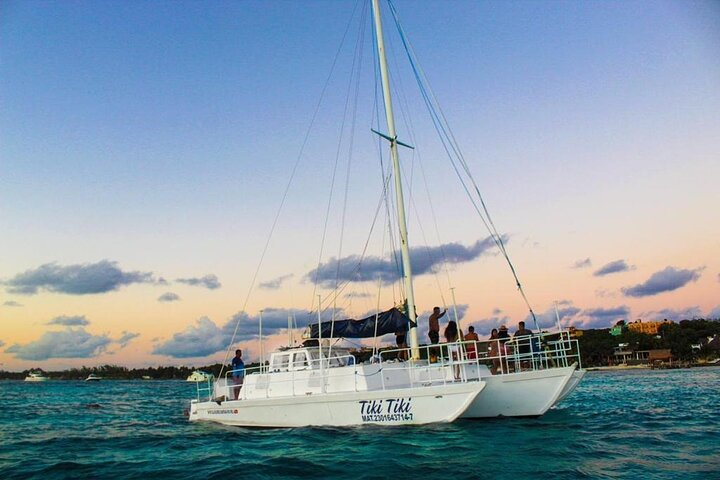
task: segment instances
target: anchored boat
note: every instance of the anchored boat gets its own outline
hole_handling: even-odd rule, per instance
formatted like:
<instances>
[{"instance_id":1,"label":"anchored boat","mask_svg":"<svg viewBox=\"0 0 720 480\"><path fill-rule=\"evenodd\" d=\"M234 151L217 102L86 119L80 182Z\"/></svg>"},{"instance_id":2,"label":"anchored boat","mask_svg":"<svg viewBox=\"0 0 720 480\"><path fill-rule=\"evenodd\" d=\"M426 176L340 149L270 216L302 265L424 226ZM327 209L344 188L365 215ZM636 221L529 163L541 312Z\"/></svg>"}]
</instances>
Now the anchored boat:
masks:
<instances>
[{"instance_id":1,"label":"anchored boat","mask_svg":"<svg viewBox=\"0 0 720 480\"><path fill-rule=\"evenodd\" d=\"M319 426L347 426L369 424L398 425L451 422L463 413L485 386L485 382L419 382L412 378L416 371L399 364L395 372L389 364L357 364L353 356L344 351L323 346L322 338L318 338L317 347L305 347L272 354L269 367L262 363L258 369L245 371L242 386L208 382L206 388L198 386L198 399L192 402L189 414L190 421L206 420L229 425L270 427ZM380 135L389 140L395 183L395 194L399 235L401 239L407 316L395 310L388 312L396 328L409 333L410 343L414 353L419 351L416 326L410 319L416 318L404 200L387 65L378 0L372 0L378 61L381 74L387 124L389 135Z\"/></svg>"},{"instance_id":2,"label":"anchored boat","mask_svg":"<svg viewBox=\"0 0 720 480\"><path fill-rule=\"evenodd\" d=\"M187 377L186 381L195 383L200 382L206 382L213 379L215 377L211 374L200 370L195 370L192 374Z\"/></svg>"},{"instance_id":3,"label":"anchored boat","mask_svg":"<svg viewBox=\"0 0 720 480\"><path fill-rule=\"evenodd\" d=\"M231 370L215 381L198 382L198 398L192 401L189 415L190 421L208 421L241 426L288 427L313 425L344 426L377 423L390 425L450 422L457 418L480 418L504 416L539 416L571 394L583 377L577 340L561 328L551 332L541 330L506 250L503 238L497 231L470 171L428 86L401 27L392 3L388 2L413 71L431 116L462 185L510 269L535 325L536 333L503 341L457 341L450 344L419 346L417 330L417 316L398 146L414 148L398 140L378 0L371 0L377 59L387 132L372 131L389 143L392 177L383 174L384 189L393 183L394 202L384 198L385 204L395 208L394 224L399 241L400 265L402 281L402 312L392 309L361 320L336 320L334 310L332 320L322 321L323 301L317 302L318 322L309 327L309 342L272 353L267 364L262 353L260 366L246 370L241 383ZM333 346L336 339L378 337L390 333L406 337L410 346L383 352L362 363L346 350ZM344 287L336 283L335 290L328 298L336 299ZM460 319L454 307L455 320L459 325Z\"/></svg>"},{"instance_id":4,"label":"anchored boat","mask_svg":"<svg viewBox=\"0 0 720 480\"><path fill-rule=\"evenodd\" d=\"M45 376L42 372L32 372L32 371L28 373L28 374L24 380L24 381L29 382L44 382L49 380L49 377Z\"/></svg>"}]
</instances>

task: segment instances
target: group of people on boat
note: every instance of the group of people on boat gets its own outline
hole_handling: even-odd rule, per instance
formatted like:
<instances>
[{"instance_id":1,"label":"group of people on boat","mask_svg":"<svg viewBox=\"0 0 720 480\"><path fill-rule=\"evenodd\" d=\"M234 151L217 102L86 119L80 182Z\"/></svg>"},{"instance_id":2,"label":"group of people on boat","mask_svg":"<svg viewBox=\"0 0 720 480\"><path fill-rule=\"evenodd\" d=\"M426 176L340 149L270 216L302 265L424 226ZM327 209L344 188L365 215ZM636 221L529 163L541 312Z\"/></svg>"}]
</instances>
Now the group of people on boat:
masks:
<instances>
[{"instance_id":1,"label":"group of people on boat","mask_svg":"<svg viewBox=\"0 0 720 480\"><path fill-rule=\"evenodd\" d=\"M486 357L492 361L490 367L492 374L497 374L501 369L501 357L516 353L522 356L532 352L532 342L530 338L534 333L527 328L524 321L520 321L516 332L511 337L506 324L492 330L487 342L487 352ZM455 321L450 320L444 330L443 334L447 347L448 360L457 361L464 355L464 359L473 360L478 358L478 344L480 340L473 326L468 326L468 332L464 334ZM436 306L428 319L428 334L430 345L440 345L440 319L447 313L447 309L443 310ZM406 331L398 331L396 335L396 342L398 349L401 349L398 355L399 359L407 359ZM430 362L436 361L439 354L439 347L431 347L430 352ZM526 368L528 361L523 361L518 369ZM464 345L454 345L459 339Z\"/></svg>"}]
</instances>

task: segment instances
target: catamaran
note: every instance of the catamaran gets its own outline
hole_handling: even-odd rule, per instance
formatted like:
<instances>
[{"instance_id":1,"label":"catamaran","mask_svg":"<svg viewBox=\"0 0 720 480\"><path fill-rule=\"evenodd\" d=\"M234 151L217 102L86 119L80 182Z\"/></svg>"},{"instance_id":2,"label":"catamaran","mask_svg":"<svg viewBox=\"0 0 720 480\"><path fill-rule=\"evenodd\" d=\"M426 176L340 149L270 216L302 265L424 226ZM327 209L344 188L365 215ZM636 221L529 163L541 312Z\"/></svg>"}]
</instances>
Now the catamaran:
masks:
<instances>
[{"instance_id":1,"label":"catamaran","mask_svg":"<svg viewBox=\"0 0 720 480\"><path fill-rule=\"evenodd\" d=\"M412 147L398 140L378 0L371 0L377 58L381 82L387 132L372 131L389 143L395 197L396 225L399 237L404 300L401 309L394 308L360 320L321 320L322 302L317 303L318 321L308 327L307 341L301 346L294 346L272 353L269 360L239 376L231 370L217 380L198 383L198 398L192 401L189 416L191 421L211 421L230 425L274 427L317 425L343 426L376 423L391 425L450 422L458 418L481 418L505 416L541 416L571 393L583 378L577 340L559 326L556 331L540 330L502 240L490 218L485 203L460 153L456 159L469 177L463 184L468 195L478 192L473 204L509 266L536 327L535 334L503 341L457 341L450 344L419 346L412 271L398 146ZM407 335L409 347L383 351L362 363L346 349L334 347L336 339L379 337L391 333ZM393 4L388 2L421 89L425 88L413 54L399 24ZM453 136L445 134L453 152L459 152ZM423 94L429 109L433 110L433 95ZM433 119L441 124L445 121L435 110ZM461 323L454 307L455 322Z\"/></svg>"}]
</instances>

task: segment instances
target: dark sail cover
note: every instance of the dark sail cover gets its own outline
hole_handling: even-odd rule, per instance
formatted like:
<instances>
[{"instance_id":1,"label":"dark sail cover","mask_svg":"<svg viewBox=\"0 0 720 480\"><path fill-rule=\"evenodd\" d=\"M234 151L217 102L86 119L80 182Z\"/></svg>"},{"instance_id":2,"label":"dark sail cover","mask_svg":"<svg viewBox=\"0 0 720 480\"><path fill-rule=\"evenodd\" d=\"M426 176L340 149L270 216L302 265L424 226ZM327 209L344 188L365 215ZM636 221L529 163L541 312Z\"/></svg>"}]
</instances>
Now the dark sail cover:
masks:
<instances>
[{"instance_id":1,"label":"dark sail cover","mask_svg":"<svg viewBox=\"0 0 720 480\"><path fill-rule=\"evenodd\" d=\"M398 332L407 332L409 324L409 318L396 308L359 320L351 319L322 322L322 338L366 338ZM320 338L317 323L310 325L310 338ZM374 326L377 318L377 330Z\"/></svg>"}]
</instances>

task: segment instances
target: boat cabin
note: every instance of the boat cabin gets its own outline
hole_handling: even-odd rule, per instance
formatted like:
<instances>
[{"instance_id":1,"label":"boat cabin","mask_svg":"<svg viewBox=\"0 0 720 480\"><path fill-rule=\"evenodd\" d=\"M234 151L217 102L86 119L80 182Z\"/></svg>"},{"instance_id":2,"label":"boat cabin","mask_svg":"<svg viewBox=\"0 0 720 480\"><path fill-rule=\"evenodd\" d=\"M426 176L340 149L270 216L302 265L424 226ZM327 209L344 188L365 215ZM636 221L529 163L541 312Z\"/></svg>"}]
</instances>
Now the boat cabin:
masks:
<instances>
[{"instance_id":1,"label":"boat cabin","mask_svg":"<svg viewBox=\"0 0 720 480\"><path fill-rule=\"evenodd\" d=\"M301 348L293 349L282 351L272 353L268 370L271 373L312 370L319 370L321 367L321 355L319 347L303 347ZM323 349L322 354L322 368L332 368L349 366L355 364L355 358L347 349L341 348L335 349Z\"/></svg>"}]
</instances>

